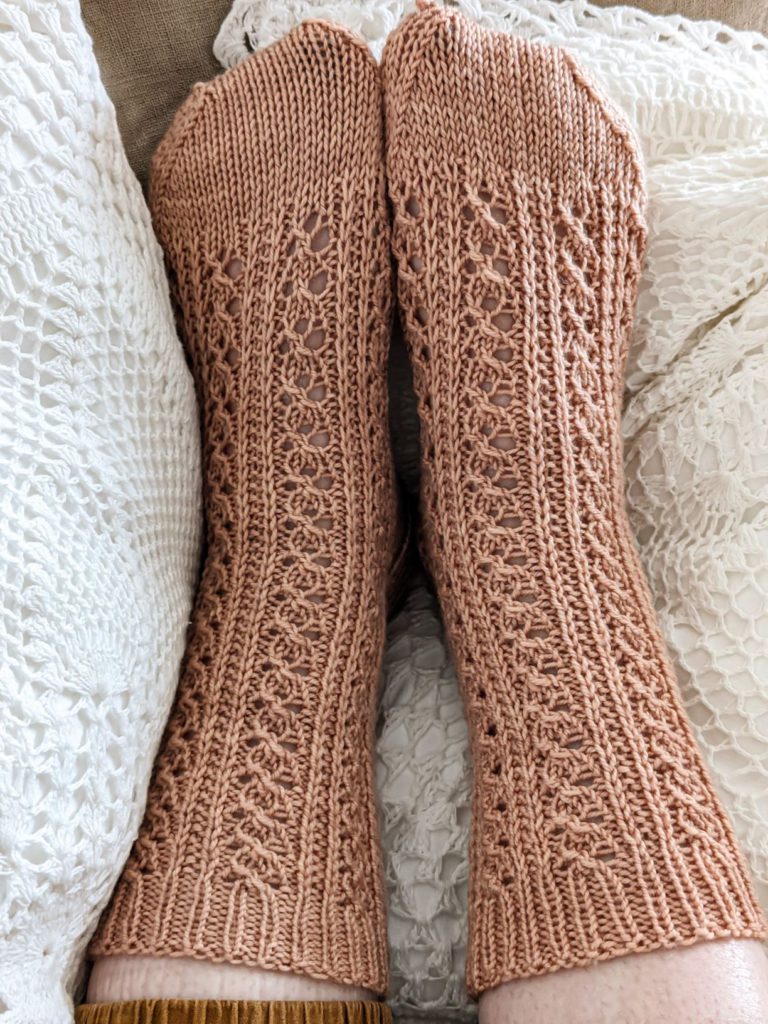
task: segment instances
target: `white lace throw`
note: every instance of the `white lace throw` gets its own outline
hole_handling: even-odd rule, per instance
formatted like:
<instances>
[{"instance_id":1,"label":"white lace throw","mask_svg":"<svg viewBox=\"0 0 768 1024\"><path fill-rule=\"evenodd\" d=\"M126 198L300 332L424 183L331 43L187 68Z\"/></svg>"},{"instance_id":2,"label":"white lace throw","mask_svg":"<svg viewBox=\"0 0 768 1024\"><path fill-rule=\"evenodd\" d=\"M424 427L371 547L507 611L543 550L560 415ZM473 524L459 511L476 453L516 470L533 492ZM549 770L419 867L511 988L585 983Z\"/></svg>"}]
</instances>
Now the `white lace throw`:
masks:
<instances>
[{"instance_id":1,"label":"white lace throw","mask_svg":"<svg viewBox=\"0 0 768 1024\"><path fill-rule=\"evenodd\" d=\"M758 34L733 31L720 24L650 16L629 8L599 9L580 0L460 0L456 5L489 27L568 47L595 75L635 125L648 164L650 242L629 361L624 426L628 497L635 532L696 734L753 868L764 906L768 909L768 40ZM455 687L429 597L419 588L391 629L378 754L389 889L394 1005L402 1018L429 1008L440 1021L471 1016L460 981L464 951L468 764ZM343 22L363 34L378 55L388 32L414 4L395 0L347 2L236 0L214 47L225 66L277 38L303 17L324 17ZM396 430L407 469L413 464L412 421Z\"/></svg>"},{"instance_id":2,"label":"white lace throw","mask_svg":"<svg viewBox=\"0 0 768 1024\"><path fill-rule=\"evenodd\" d=\"M150 768L176 682L197 562L200 488L197 417L192 383L176 336L162 264L140 189L129 168L76 0L0 0L0 1021L4 1024L61 1024L72 1019L71 995L87 937L121 869L142 815Z\"/></svg>"}]
</instances>

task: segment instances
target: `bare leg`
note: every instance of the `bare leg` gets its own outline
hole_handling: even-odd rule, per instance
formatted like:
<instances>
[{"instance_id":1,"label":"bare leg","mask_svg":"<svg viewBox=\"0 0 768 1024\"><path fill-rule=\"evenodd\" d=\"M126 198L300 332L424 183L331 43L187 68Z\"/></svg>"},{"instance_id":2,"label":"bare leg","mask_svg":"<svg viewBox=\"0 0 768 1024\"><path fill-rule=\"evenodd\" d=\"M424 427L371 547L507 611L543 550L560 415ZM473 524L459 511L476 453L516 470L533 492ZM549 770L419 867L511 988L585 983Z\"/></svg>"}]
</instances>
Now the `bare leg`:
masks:
<instances>
[{"instance_id":1,"label":"bare leg","mask_svg":"<svg viewBox=\"0 0 768 1024\"><path fill-rule=\"evenodd\" d=\"M220 964L186 958L135 956L115 956L97 960L92 971L88 992L88 1002L113 1002L137 999L213 999L268 1001L324 1001L328 1000L355 1001L376 998L369 990L302 976L225 963Z\"/></svg>"},{"instance_id":2,"label":"bare leg","mask_svg":"<svg viewBox=\"0 0 768 1024\"><path fill-rule=\"evenodd\" d=\"M684 948L627 956L591 967L559 971L549 975L505 983L484 993L480 1000L480 1024L657 1024L763 1024L768 1018L768 959L760 943L753 941L723 940Z\"/></svg>"}]
</instances>

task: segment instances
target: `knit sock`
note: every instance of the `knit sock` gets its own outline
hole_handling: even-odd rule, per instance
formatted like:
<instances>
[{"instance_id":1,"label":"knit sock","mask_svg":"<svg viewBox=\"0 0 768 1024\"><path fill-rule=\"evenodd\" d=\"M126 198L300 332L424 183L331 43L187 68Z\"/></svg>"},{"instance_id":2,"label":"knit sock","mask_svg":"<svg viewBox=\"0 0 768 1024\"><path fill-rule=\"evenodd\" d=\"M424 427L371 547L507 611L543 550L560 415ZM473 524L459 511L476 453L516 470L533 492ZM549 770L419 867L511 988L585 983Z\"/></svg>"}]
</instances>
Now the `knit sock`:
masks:
<instances>
[{"instance_id":1,"label":"knit sock","mask_svg":"<svg viewBox=\"0 0 768 1024\"><path fill-rule=\"evenodd\" d=\"M150 205L171 272L181 328L193 365L201 408L204 456L207 553L178 693L156 765L142 828L91 948L91 954L183 955L308 975L384 992L387 980L385 911L372 771L373 719L385 620L385 587L395 541L395 503L387 432L385 370L392 286L383 166L380 82L376 65L366 48L342 28L306 21L284 39L192 93L154 158Z\"/></svg>"},{"instance_id":2,"label":"knit sock","mask_svg":"<svg viewBox=\"0 0 768 1024\"><path fill-rule=\"evenodd\" d=\"M643 188L637 155L626 127L566 52L483 30L458 15L429 6L405 21L386 46L384 61L388 181L394 210L399 300L414 369L422 429L424 542L466 699L472 734L475 782L470 894L468 986L475 994L503 981L647 950L728 936L761 937L764 926L734 836L710 783L683 711L628 524L624 503L619 420L623 368L644 241Z\"/></svg>"}]
</instances>

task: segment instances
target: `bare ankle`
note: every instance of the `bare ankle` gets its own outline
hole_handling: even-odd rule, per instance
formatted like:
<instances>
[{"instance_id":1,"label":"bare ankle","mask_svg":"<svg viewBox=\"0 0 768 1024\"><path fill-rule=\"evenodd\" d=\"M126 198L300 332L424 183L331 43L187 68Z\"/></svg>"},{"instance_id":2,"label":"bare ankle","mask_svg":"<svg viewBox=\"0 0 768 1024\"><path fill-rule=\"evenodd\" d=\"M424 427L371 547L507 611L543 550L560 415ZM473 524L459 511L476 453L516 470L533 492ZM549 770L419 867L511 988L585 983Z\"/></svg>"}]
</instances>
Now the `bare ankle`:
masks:
<instances>
[{"instance_id":1,"label":"bare ankle","mask_svg":"<svg viewBox=\"0 0 768 1024\"><path fill-rule=\"evenodd\" d=\"M366 989L313 978L252 967L184 958L136 956L113 956L96 959L91 975L88 990L88 1002L113 1002L143 998L226 999L256 1001L352 1001L375 999L374 995Z\"/></svg>"},{"instance_id":2,"label":"bare ankle","mask_svg":"<svg viewBox=\"0 0 768 1024\"><path fill-rule=\"evenodd\" d=\"M660 1024L762 1024L768 1013L768 961L760 943L754 941L724 940L704 943L689 947L629 955L591 967L562 970L549 975L507 982L484 993L480 1001L479 1024L561 1024L645 1024L648 1020Z\"/></svg>"}]
</instances>

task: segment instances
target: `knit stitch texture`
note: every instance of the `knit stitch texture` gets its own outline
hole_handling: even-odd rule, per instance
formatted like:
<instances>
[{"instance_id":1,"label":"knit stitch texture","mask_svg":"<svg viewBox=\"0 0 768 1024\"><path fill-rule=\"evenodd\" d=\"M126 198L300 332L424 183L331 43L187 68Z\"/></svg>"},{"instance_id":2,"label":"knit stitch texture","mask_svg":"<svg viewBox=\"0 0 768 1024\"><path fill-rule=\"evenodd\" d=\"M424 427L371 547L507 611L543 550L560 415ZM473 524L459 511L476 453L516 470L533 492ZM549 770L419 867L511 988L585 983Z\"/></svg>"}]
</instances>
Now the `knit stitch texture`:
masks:
<instances>
[{"instance_id":1,"label":"knit stitch texture","mask_svg":"<svg viewBox=\"0 0 768 1024\"><path fill-rule=\"evenodd\" d=\"M195 92L177 116L153 163L151 206L172 274L182 330L190 352L203 413L207 555L177 700L156 768L144 825L91 949L96 956L124 953L184 955L328 978L382 992L387 988L386 923L372 772L373 715L384 634L386 579L396 545L395 501L387 431L385 365L391 306L391 275L383 170L379 69L366 49L345 30L307 21L280 42Z\"/></svg>"},{"instance_id":2,"label":"knit stitch texture","mask_svg":"<svg viewBox=\"0 0 768 1024\"><path fill-rule=\"evenodd\" d=\"M559 50L488 32L457 15L429 7L406 20L386 45L384 57L389 188L395 213L394 245L399 263L399 293L421 414L426 552L437 586L470 717L475 771L468 984L474 994L508 980L640 951L722 936L762 937L765 928L745 868L686 722L631 536L624 507L618 415L624 363L645 237L641 173L630 132L571 58Z\"/></svg>"},{"instance_id":3,"label":"knit stitch texture","mask_svg":"<svg viewBox=\"0 0 768 1024\"><path fill-rule=\"evenodd\" d=\"M626 371L623 428L627 504L634 533L693 731L750 867L763 910L768 906L768 811L764 798L768 773L768 693L764 684L768 663L768 494L763 483L768 466L768 349L764 337L768 302L768 205L764 181L768 173L768 47L764 36L674 15L660 18L631 7L597 7L581 0L449 0L488 28L567 48L590 72L634 127L644 155L649 235ZM417 586L390 631L377 751L390 922L391 1003L401 1019L469 1020L477 1015L462 986L466 943L466 843L471 775L452 667L447 657L434 596ZM214 47L224 66L233 65L278 38L306 16L330 18L360 32L378 57L392 28L416 6L413 0L286 0L278 9L270 0L235 0ZM394 373L391 397L395 461L412 486L418 486L418 424L407 375Z\"/></svg>"}]
</instances>

